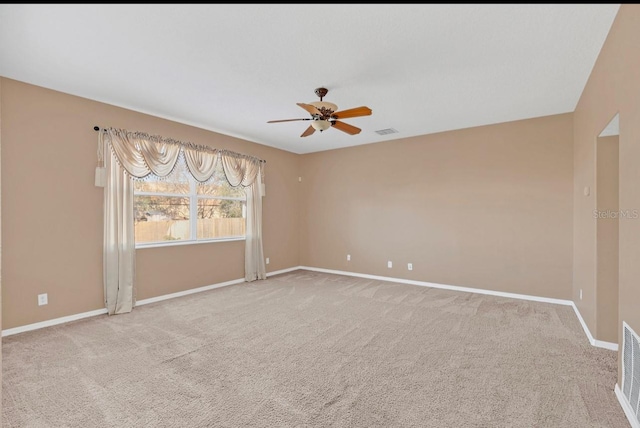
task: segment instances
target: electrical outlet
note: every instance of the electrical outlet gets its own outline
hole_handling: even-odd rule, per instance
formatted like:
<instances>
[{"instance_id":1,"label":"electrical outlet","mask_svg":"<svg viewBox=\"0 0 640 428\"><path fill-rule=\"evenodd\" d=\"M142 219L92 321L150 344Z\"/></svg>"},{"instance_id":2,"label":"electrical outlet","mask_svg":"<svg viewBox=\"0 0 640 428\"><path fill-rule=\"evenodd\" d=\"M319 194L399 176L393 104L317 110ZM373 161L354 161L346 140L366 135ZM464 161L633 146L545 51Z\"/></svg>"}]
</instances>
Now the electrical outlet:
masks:
<instances>
[{"instance_id":1,"label":"electrical outlet","mask_svg":"<svg viewBox=\"0 0 640 428\"><path fill-rule=\"evenodd\" d=\"M392 268L392 261L388 261L387 266L388 268Z\"/></svg>"},{"instance_id":2,"label":"electrical outlet","mask_svg":"<svg viewBox=\"0 0 640 428\"><path fill-rule=\"evenodd\" d=\"M48 294L46 293L42 294L39 294L38 297L38 305L40 306L49 304L48 303Z\"/></svg>"},{"instance_id":3,"label":"electrical outlet","mask_svg":"<svg viewBox=\"0 0 640 428\"><path fill-rule=\"evenodd\" d=\"M408 263L407 267L410 272L413 268L413 267L412 263Z\"/></svg>"},{"instance_id":4,"label":"electrical outlet","mask_svg":"<svg viewBox=\"0 0 640 428\"><path fill-rule=\"evenodd\" d=\"M347 261L350 261L351 259L351 255L349 254L347 254Z\"/></svg>"},{"instance_id":5,"label":"electrical outlet","mask_svg":"<svg viewBox=\"0 0 640 428\"><path fill-rule=\"evenodd\" d=\"M270 260L268 256L265 261L266 264L268 265L270 262Z\"/></svg>"},{"instance_id":6,"label":"electrical outlet","mask_svg":"<svg viewBox=\"0 0 640 428\"><path fill-rule=\"evenodd\" d=\"M580 300L584 299L583 298L583 291L584 290L580 289Z\"/></svg>"}]
</instances>

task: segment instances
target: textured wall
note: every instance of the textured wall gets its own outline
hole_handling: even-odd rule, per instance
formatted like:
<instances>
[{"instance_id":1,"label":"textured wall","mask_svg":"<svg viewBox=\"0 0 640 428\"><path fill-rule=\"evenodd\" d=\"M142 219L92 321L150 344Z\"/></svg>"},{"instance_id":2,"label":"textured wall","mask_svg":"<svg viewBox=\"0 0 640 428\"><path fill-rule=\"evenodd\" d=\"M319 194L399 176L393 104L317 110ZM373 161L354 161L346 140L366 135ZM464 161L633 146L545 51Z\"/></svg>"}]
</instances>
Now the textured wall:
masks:
<instances>
[{"instance_id":1,"label":"textured wall","mask_svg":"<svg viewBox=\"0 0 640 428\"><path fill-rule=\"evenodd\" d=\"M572 191L573 185L572 114L563 114L309 154L302 156L301 231L300 260L303 265L555 298L571 298L572 276ZM413 271L407 271L407 263L413 263ZM394 267L386 268L390 259Z\"/></svg>"},{"instance_id":2,"label":"textured wall","mask_svg":"<svg viewBox=\"0 0 640 428\"><path fill-rule=\"evenodd\" d=\"M298 265L298 193L299 157L295 154L136 112L3 78L2 83L2 111L4 123L2 130L2 232L3 299L5 303L2 325L4 329L103 308L102 261L102 222L103 190L94 186L97 137L93 125L126 128L253 155L267 160L263 223L265 256L270 258L269 272ZM137 298L143 299L244 277L244 241L142 249L137 251ZM49 305L38 307L36 296L48 292Z\"/></svg>"},{"instance_id":3,"label":"textured wall","mask_svg":"<svg viewBox=\"0 0 640 428\"><path fill-rule=\"evenodd\" d=\"M640 90L640 4L622 4L574 113L574 160L575 178L574 185L574 299L592 333L598 333L596 310L598 306L596 287L596 221L592 215L596 205L595 198L583 196L582 189L586 186L594 186L596 178L596 138L615 115L619 113L620 128L619 143L619 210L640 209L640 171L638 165L640 157L640 103L638 97ZM636 332L640 331L640 219L621 219L619 223L619 309L618 337L621 344L622 321L626 321ZM579 301L579 291L583 288L583 300Z\"/></svg>"},{"instance_id":4,"label":"textured wall","mask_svg":"<svg viewBox=\"0 0 640 428\"><path fill-rule=\"evenodd\" d=\"M619 238L619 163L618 136L598 137L596 168L596 186L595 191L597 207L597 321L596 337L602 340L614 343L618 342L618 298Z\"/></svg>"}]
</instances>

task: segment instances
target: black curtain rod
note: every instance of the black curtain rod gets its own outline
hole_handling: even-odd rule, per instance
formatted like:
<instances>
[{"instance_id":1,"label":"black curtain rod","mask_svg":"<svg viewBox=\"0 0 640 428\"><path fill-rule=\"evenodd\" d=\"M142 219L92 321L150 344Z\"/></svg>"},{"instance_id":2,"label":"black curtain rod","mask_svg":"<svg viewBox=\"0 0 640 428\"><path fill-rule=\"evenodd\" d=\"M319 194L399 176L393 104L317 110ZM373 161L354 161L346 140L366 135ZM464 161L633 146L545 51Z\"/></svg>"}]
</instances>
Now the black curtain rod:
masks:
<instances>
[{"instance_id":1,"label":"black curtain rod","mask_svg":"<svg viewBox=\"0 0 640 428\"><path fill-rule=\"evenodd\" d=\"M94 131L99 131L101 130L99 126L95 126L93 127ZM265 160L259 159L259 161L265 164L268 162ZM103 129L103 131L107 131L105 130Z\"/></svg>"}]
</instances>

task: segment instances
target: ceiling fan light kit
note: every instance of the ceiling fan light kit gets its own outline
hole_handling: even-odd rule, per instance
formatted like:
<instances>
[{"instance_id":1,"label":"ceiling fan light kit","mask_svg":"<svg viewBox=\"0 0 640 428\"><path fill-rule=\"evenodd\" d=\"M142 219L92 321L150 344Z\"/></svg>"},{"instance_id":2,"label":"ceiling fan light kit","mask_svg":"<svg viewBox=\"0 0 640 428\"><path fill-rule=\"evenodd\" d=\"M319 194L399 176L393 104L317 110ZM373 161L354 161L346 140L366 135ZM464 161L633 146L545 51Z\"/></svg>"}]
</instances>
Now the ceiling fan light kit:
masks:
<instances>
[{"instance_id":1,"label":"ceiling fan light kit","mask_svg":"<svg viewBox=\"0 0 640 428\"><path fill-rule=\"evenodd\" d=\"M354 135L360 133L361 129L343 122L337 119L357 117L371 115L371 109L365 106L355 108L341 111L338 111L338 106L333 103L323 101L324 96L328 93L328 89L322 87L314 89L315 94L320 97L320 101L312 102L307 104L303 103L296 104L306 110L311 116L310 118L275 120L267 122L270 123L312 120L311 124L303 133L300 137L305 137L313 134L316 130L322 132L332 127L349 134Z\"/></svg>"},{"instance_id":2,"label":"ceiling fan light kit","mask_svg":"<svg viewBox=\"0 0 640 428\"><path fill-rule=\"evenodd\" d=\"M330 128L332 125L330 121L326 120L316 119L318 120L312 120L311 125L316 131L320 131L321 132L325 130Z\"/></svg>"}]
</instances>

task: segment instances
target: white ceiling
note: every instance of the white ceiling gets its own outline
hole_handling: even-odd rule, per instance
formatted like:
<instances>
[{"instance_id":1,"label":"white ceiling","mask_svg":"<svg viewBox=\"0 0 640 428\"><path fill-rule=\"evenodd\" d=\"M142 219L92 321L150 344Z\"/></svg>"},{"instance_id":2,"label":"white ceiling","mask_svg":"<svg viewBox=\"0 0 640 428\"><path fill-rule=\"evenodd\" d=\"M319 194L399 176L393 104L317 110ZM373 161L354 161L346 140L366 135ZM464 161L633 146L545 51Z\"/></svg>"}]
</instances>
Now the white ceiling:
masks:
<instances>
[{"instance_id":1,"label":"white ceiling","mask_svg":"<svg viewBox=\"0 0 640 428\"><path fill-rule=\"evenodd\" d=\"M573 111L620 5L616 4L293 4L83 4L1 4L0 9L0 75L33 84L127 108L298 153L305 153ZM373 115L343 120L363 130L353 137L334 128L301 139L300 135L310 122L266 123L270 120L309 117L296 103L318 101L313 89L322 86L330 90L324 101L336 103L341 110L365 105L373 109ZM395 127L398 133L381 136L373 131Z\"/></svg>"},{"instance_id":2,"label":"white ceiling","mask_svg":"<svg viewBox=\"0 0 640 428\"><path fill-rule=\"evenodd\" d=\"M605 128L600 134L599 137L602 137L619 135L619 114L616 114Z\"/></svg>"}]
</instances>

